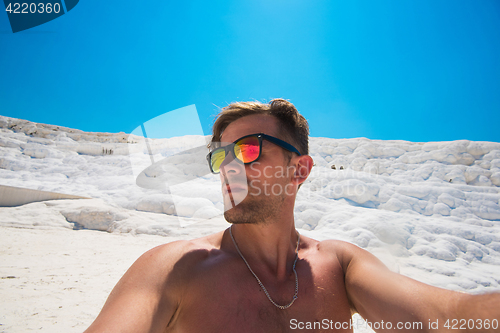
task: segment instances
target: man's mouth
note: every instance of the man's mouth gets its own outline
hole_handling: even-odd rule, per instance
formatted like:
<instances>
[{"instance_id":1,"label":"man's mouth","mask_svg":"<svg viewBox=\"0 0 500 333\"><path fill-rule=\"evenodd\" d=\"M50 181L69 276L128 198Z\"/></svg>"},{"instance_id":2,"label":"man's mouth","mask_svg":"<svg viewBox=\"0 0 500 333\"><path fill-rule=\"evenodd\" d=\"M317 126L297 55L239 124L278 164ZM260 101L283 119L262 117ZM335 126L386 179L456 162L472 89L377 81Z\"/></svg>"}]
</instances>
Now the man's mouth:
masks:
<instances>
[{"instance_id":1,"label":"man's mouth","mask_svg":"<svg viewBox=\"0 0 500 333\"><path fill-rule=\"evenodd\" d=\"M228 194L232 193L245 192L247 191L247 186L238 184L231 184L223 187L223 194Z\"/></svg>"}]
</instances>

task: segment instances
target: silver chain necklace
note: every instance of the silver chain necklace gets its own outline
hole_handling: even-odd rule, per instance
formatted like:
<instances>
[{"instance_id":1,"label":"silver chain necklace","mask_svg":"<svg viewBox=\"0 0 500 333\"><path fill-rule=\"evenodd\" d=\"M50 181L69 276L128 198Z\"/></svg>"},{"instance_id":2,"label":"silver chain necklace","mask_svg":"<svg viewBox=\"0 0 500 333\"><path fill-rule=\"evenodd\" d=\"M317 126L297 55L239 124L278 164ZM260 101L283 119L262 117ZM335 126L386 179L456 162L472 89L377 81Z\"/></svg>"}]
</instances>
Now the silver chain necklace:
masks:
<instances>
[{"instance_id":1,"label":"silver chain necklace","mask_svg":"<svg viewBox=\"0 0 500 333\"><path fill-rule=\"evenodd\" d=\"M295 253L295 259L292 267L295 277L295 293L292 298L291 302L286 305L279 305L272 299L267 290L261 281L251 268L250 266L237 245L232 232L232 224L229 229L231 238L236 249L239 254L252 274L256 279L258 283L265 293L270 302L278 308L282 310L289 308L294 302L298 297L298 276L295 268L298 257L298 252L300 241L300 235L297 231L298 238Z\"/></svg>"}]
</instances>

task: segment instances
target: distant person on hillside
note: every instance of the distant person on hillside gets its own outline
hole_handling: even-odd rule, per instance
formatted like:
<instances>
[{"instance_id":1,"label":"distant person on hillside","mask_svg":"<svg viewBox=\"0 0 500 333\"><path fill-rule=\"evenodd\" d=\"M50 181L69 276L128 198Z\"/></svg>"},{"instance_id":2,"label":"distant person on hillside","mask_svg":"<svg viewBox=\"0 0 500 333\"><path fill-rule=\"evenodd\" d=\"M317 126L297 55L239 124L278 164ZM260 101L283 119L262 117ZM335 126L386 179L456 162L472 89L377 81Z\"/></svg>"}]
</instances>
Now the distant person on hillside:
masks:
<instances>
[{"instance_id":1,"label":"distant person on hillside","mask_svg":"<svg viewBox=\"0 0 500 333\"><path fill-rule=\"evenodd\" d=\"M478 331L497 331L500 318L500 294L471 295L433 287L390 271L374 256L353 244L332 240L320 242L300 235L294 227L294 202L300 186L310 174L313 162L308 153L308 124L291 103L281 99L276 99L267 104L252 102L233 103L223 109L215 122L208 161L212 172L220 174L224 202L227 208L224 217L232 225L224 231L198 239L172 242L152 249L139 258L116 285L98 317L86 332L252 332L291 332L297 330L328 332L335 330L351 332L357 323L351 323L351 315L356 312L369 321L376 331L431 331L440 332L463 326L461 320Z\"/></svg>"}]
</instances>

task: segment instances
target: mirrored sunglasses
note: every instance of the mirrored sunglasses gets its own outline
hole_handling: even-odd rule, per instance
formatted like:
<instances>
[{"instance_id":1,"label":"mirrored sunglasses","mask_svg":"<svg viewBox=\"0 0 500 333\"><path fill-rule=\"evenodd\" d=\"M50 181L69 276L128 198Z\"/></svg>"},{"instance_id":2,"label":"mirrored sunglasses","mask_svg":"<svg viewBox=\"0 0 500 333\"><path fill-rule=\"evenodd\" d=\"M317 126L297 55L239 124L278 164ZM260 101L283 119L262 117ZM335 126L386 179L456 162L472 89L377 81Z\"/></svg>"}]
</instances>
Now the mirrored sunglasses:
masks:
<instances>
[{"instance_id":1,"label":"mirrored sunglasses","mask_svg":"<svg viewBox=\"0 0 500 333\"><path fill-rule=\"evenodd\" d=\"M244 164L248 164L256 161L260 158L262 149L262 140L266 140L300 156L300 152L292 145L278 138L261 133L244 136L238 139L232 143L223 147L217 148L212 151L207 155L207 159L211 172L215 174L220 173L220 167L228 155L232 154L234 159Z\"/></svg>"}]
</instances>

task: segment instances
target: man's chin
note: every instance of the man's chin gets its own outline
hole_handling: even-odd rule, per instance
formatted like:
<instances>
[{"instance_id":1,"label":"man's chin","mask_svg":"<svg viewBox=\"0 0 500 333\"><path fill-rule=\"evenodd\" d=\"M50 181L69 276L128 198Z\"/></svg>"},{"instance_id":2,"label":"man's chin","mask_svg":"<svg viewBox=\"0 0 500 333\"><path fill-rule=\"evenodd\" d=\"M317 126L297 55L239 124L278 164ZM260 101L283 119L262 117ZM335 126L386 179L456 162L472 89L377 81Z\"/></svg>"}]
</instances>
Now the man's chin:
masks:
<instances>
[{"instance_id":1,"label":"man's chin","mask_svg":"<svg viewBox=\"0 0 500 333\"><path fill-rule=\"evenodd\" d=\"M247 196L247 192L245 191L235 191L233 192L224 194L223 197L225 208L225 210L233 209L231 208L237 206L245 200Z\"/></svg>"},{"instance_id":2,"label":"man's chin","mask_svg":"<svg viewBox=\"0 0 500 333\"><path fill-rule=\"evenodd\" d=\"M225 211L224 214L224 218L225 218L227 222L234 224L246 224L246 223L250 224L257 223L257 221L254 221L251 217L252 214L247 213L242 207L238 206L232 208Z\"/></svg>"},{"instance_id":3,"label":"man's chin","mask_svg":"<svg viewBox=\"0 0 500 333\"><path fill-rule=\"evenodd\" d=\"M225 200L225 208L224 217L229 223L238 224L265 224L279 218L277 216L281 202L277 203L273 202L272 197L260 197L247 196L244 200L234 206Z\"/></svg>"},{"instance_id":4,"label":"man's chin","mask_svg":"<svg viewBox=\"0 0 500 333\"><path fill-rule=\"evenodd\" d=\"M234 208L234 207L230 209L225 211L224 213L224 217L227 222L234 224L248 223L248 222L243 220L241 212L237 212L237 208Z\"/></svg>"}]
</instances>

